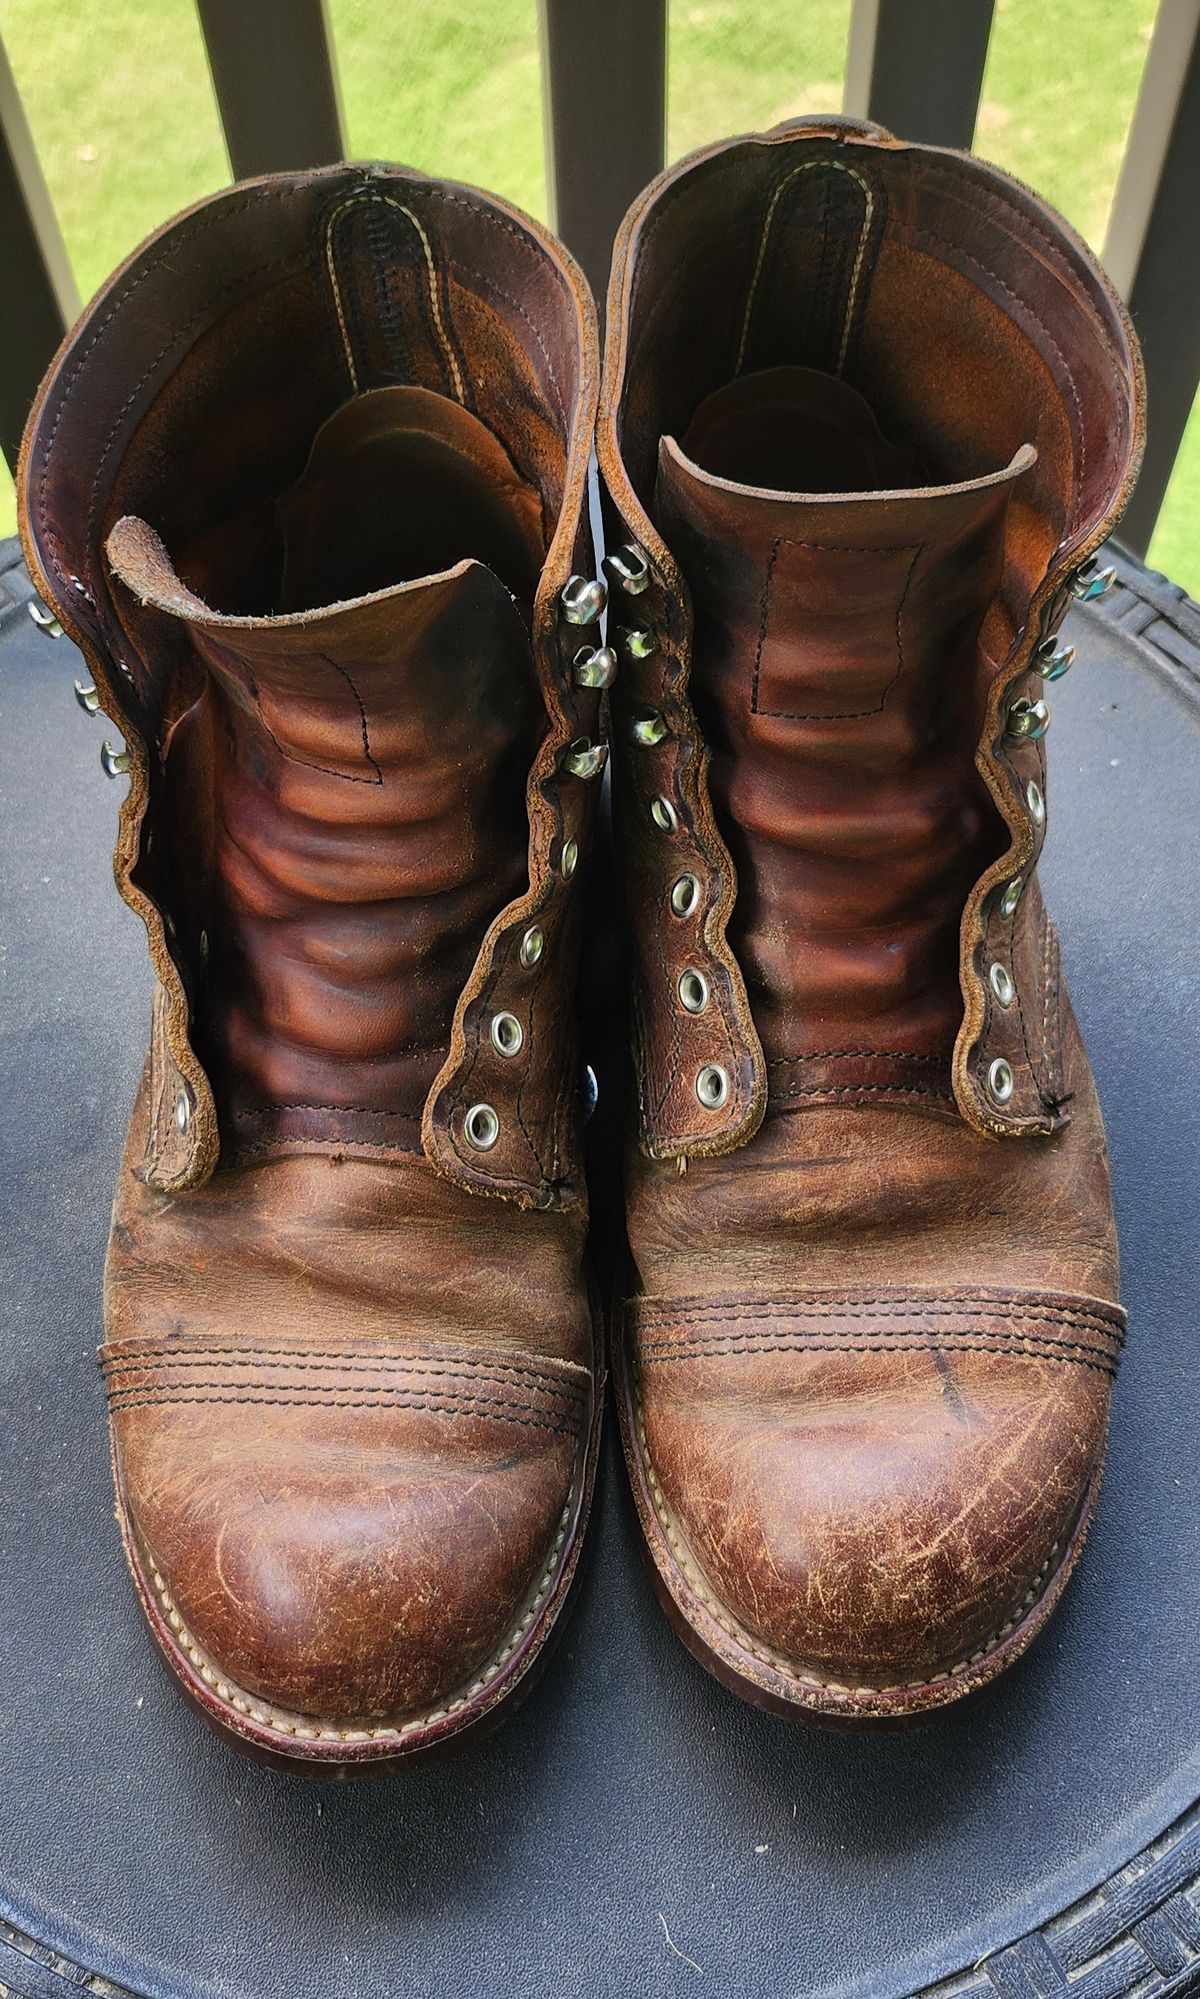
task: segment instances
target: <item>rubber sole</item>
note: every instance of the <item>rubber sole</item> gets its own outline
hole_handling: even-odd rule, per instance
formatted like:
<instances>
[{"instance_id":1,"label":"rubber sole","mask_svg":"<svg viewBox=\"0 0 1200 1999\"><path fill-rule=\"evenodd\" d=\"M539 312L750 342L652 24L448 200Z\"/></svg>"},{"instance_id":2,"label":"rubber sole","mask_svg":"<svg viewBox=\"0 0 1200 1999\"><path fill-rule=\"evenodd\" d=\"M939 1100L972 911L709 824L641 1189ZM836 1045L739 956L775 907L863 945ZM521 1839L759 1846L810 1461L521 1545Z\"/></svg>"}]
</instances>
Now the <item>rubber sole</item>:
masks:
<instances>
[{"instance_id":1,"label":"rubber sole","mask_svg":"<svg viewBox=\"0 0 1200 1999\"><path fill-rule=\"evenodd\" d=\"M1077 1514L1027 1594L995 1636L965 1658L913 1682L884 1687L847 1685L801 1668L766 1647L716 1599L688 1551L686 1538L668 1509L646 1449L640 1402L622 1325L612 1328L612 1370L624 1453L639 1524L643 1555L660 1602L677 1635L702 1666L728 1689L751 1704L791 1719L837 1727L878 1728L903 1724L981 1690L1021 1656L1049 1620L1083 1548L1093 1516L1103 1471L1102 1452Z\"/></svg>"}]
</instances>

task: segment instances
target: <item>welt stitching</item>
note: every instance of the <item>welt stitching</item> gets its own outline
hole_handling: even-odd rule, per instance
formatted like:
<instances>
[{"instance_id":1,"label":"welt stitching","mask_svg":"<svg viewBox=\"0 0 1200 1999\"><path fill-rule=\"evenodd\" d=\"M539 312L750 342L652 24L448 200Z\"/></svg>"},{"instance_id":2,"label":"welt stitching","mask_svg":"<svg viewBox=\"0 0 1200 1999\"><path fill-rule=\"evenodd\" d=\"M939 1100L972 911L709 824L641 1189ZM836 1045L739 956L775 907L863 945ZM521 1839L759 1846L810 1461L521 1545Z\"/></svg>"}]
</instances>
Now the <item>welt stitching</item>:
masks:
<instances>
[{"instance_id":1,"label":"welt stitching","mask_svg":"<svg viewBox=\"0 0 1200 1999\"><path fill-rule=\"evenodd\" d=\"M222 1346L189 1347L185 1352L165 1346L136 1349L136 1357L124 1358L127 1342L121 1342L100 1364L106 1375L131 1366L139 1368L160 1361L176 1365L209 1364L201 1355L231 1359L234 1365L270 1365L286 1363L305 1368L317 1362L329 1362L361 1369L373 1366L398 1372L407 1370L432 1375L511 1375L537 1389L544 1386L546 1391L583 1396L586 1381L574 1382L551 1371L499 1361L482 1363L467 1361L454 1365L423 1361L419 1356L398 1357L395 1362L383 1356L354 1356L327 1349L312 1349L299 1356L292 1349L257 1348L251 1357L242 1347Z\"/></svg>"},{"instance_id":2,"label":"welt stitching","mask_svg":"<svg viewBox=\"0 0 1200 1999\"><path fill-rule=\"evenodd\" d=\"M805 721L837 721L866 718L884 712L888 698L905 669L901 630L903 613L917 563L926 544L906 544L893 547L865 548L812 543L785 537L775 537L767 570L760 607L759 633L752 689L752 712L772 718ZM865 554L902 553L912 548L913 552L895 613L896 668L884 688L876 705L859 711L806 713L759 708L758 699L762 651L765 641L768 618L768 601L778 550L782 545L805 548L821 553L842 552Z\"/></svg>"},{"instance_id":3,"label":"welt stitching","mask_svg":"<svg viewBox=\"0 0 1200 1999\"><path fill-rule=\"evenodd\" d=\"M922 1345L930 1350L977 1351L992 1354L1017 1351L1037 1360L1056 1360L1085 1367L1108 1378L1115 1377L1117 1365L1086 1358L1083 1351L1075 1349L1042 1349L1029 1342L1015 1342L1006 1349L991 1341L964 1337L956 1339L927 1340L922 1343L912 1341L884 1340L840 1348L830 1343L791 1341L764 1343L753 1347L709 1348L708 1353L729 1353L740 1357L750 1353L792 1351L861 1353L888 1352L910 1353L921 1350ZM646 1364L653 1365L669 1357L651 1354L641 1356Z\"/></svg>"}]
</instances>

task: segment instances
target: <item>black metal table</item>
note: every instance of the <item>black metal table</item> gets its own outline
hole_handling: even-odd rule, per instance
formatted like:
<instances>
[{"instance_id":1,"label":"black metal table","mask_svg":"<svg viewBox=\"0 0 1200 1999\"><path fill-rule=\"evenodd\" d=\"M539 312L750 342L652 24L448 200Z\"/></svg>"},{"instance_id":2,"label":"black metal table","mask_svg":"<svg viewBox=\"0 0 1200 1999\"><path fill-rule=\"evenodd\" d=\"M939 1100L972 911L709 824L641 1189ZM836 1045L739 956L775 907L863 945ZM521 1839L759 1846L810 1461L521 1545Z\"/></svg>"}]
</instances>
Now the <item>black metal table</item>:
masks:
<instances>
[{"instance_id":1,"label":"black metal table","mask_svg":"<svg viewBox=\"0 0 1200 1999\"><path fill-rule=\"evenodd\" d=\"M1200 608L1132 563L1116 600L1075 620L1080 663L1056 694L1046 882L1109 1121L1132 1333L1117 1389L1110 1469L1089 1548L1057 1618L1028 1658L975 1704L900 1734L861 1738L803 1730L739 1705L692 1665L660 1616L638 1563L613 1442L581 1604L547 1677L511 1724L464 1758L380 1786L315 1786L235 1759L187 1710L159 1668L123 1568L111 1507L102 1397L93 1362L110 1185L145 1042L149 979L142 931L110 886L116 792L99 775L100 725L74 707L72 648L41 639L24 613L29 587L11 544L0 546L0 1071L4 1424L0 1458L0 1992L38 1999L133 1993L175 1999L623 1998L684 1993L896 1999L934 1985L982 1999L1148 1999L1200 1990L1200 1478L1197 1463L1200 1198L1196 827L1200 826Z\"/></svg>"}]
</instances>

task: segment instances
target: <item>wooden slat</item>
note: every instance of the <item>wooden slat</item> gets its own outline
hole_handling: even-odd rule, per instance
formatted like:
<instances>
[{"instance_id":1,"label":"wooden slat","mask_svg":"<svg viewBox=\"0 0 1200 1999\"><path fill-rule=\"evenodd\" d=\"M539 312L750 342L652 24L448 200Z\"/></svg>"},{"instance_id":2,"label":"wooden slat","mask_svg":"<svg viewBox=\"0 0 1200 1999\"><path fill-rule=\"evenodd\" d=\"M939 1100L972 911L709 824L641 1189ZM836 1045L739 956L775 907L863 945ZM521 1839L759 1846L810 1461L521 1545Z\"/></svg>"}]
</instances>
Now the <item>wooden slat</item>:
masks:
<instances>
[{"instance_id":1,"label":"wooden slat","mask_svg":"<svg viewBox=\"0 0 1200 1999\"><path fill-rule=\"evenodd\" d=\"M551 222L583 267L599 302L603 305L614 233L632 198L663 168L665 144L666 0L539 0L547 180Z\"/></svg>"},{"instance_id":2,"label":"wooden slat","mask_svg":"<svg viewBox=\"0 0 1200 1999\"><path fill-rule=\"evenodd\" d=\"M80 311L79 296L6 53L0 43L0 268L5 276L0 292L0 446L11 469L15 468L24 422L42 375L64 333Z\"/></svg>"},{"instance_id":3,"label":"wooden slat","mask_svg":"<svg viewBox=\"0 0 1200 1999\"><path fill-rule=\"evenodd\" d=\"M972 144L996 0L853 0L843 107L849 115L874 119L904 139L969 149Z\"/></svg>"},{"instance_id":4,"label":"wooden slat","mask_svg":"<svg viewBox=\"0 0 1200 1999\"><path fill-rule=\"evenodd\" d=\"M340 98L325 0L227 0L196 0L233 174L239 179L262 173L328 164L345 156Z\"/></svg>"},{"instance_id":5,"label":"wooden slat","mask_svg":"<svg viewBox=\"0 0 1200 1999\"><path fill-rule=\"evenodd\" d=\"M1119 531L1122 542L1143 556L1148 548L1200 382L1200 316L1196 302L1196 275L1200 267L1200 7L1195 0L1163 0L1118 186L1105 252L1106 267L1126 297L1143 348L1147 377L1147 442L1141 477Z\"/></svg>"}]
</instances>

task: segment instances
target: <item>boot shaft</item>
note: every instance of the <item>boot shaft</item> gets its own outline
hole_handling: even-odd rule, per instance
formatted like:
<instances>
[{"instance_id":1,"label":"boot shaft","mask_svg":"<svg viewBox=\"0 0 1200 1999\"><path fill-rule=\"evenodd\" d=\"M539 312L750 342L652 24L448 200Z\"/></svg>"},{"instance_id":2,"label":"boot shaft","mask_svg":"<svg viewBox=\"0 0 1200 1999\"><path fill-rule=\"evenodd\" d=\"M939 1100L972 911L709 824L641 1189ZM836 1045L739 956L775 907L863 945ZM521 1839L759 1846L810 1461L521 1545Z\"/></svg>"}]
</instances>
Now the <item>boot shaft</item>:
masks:
<instances>
[{"instance_id":1,"label":"boot shaft","mask_svg":"<svg viewBox=\"0 0 1200 1999\"><path fill-rule=\"evenodd\" d=\"M1037 199L976 159L898 143L876 128L816 121L716 147L666 174L630 210L615 251L599 450L614 540L636 545L609 574L632 574L638 592L613 702L620 802L634 888L643 1147L652 1157L702 1155L745 1143L772 1097L899 1103L932 1093L979 1130L1007 1136L1056 1130L1066 1116L1056 1049L1041 1049L1040 1021L1052 1015L1053 945L1033 876L1046 822L1041 678L1076 578L1117 516L1137 470L1142 427L1140 365L1123 311L1083 246Z\"/></svg>"},{"instance_id":2,"label":"boot shaft","mask_svg":"<svg viewBox=\"0 0 1200 1999\"><path fill-rule=\"evenodd\" d=\"M296 1144L426 1153L462 1184L541 1205L579 1198L571 1005L579 927L573 863L587 845L594 793L581 776L600 763L601 693L576 685L570 664L587 636L561 603L569 576L590 566L583 493L594 406L595 320L576 268L537 227L484 196L398 170L340 168L244 185L177 220L118 273L71 336L44 384L27 431L22 483L26 550L48 600L89 657L104 706L126 733L134 778L118 835L117 880L147 922L157 979L148 1180L166 1189L199 1184L216 1162Z\"/></svg>"}]
</instances>

